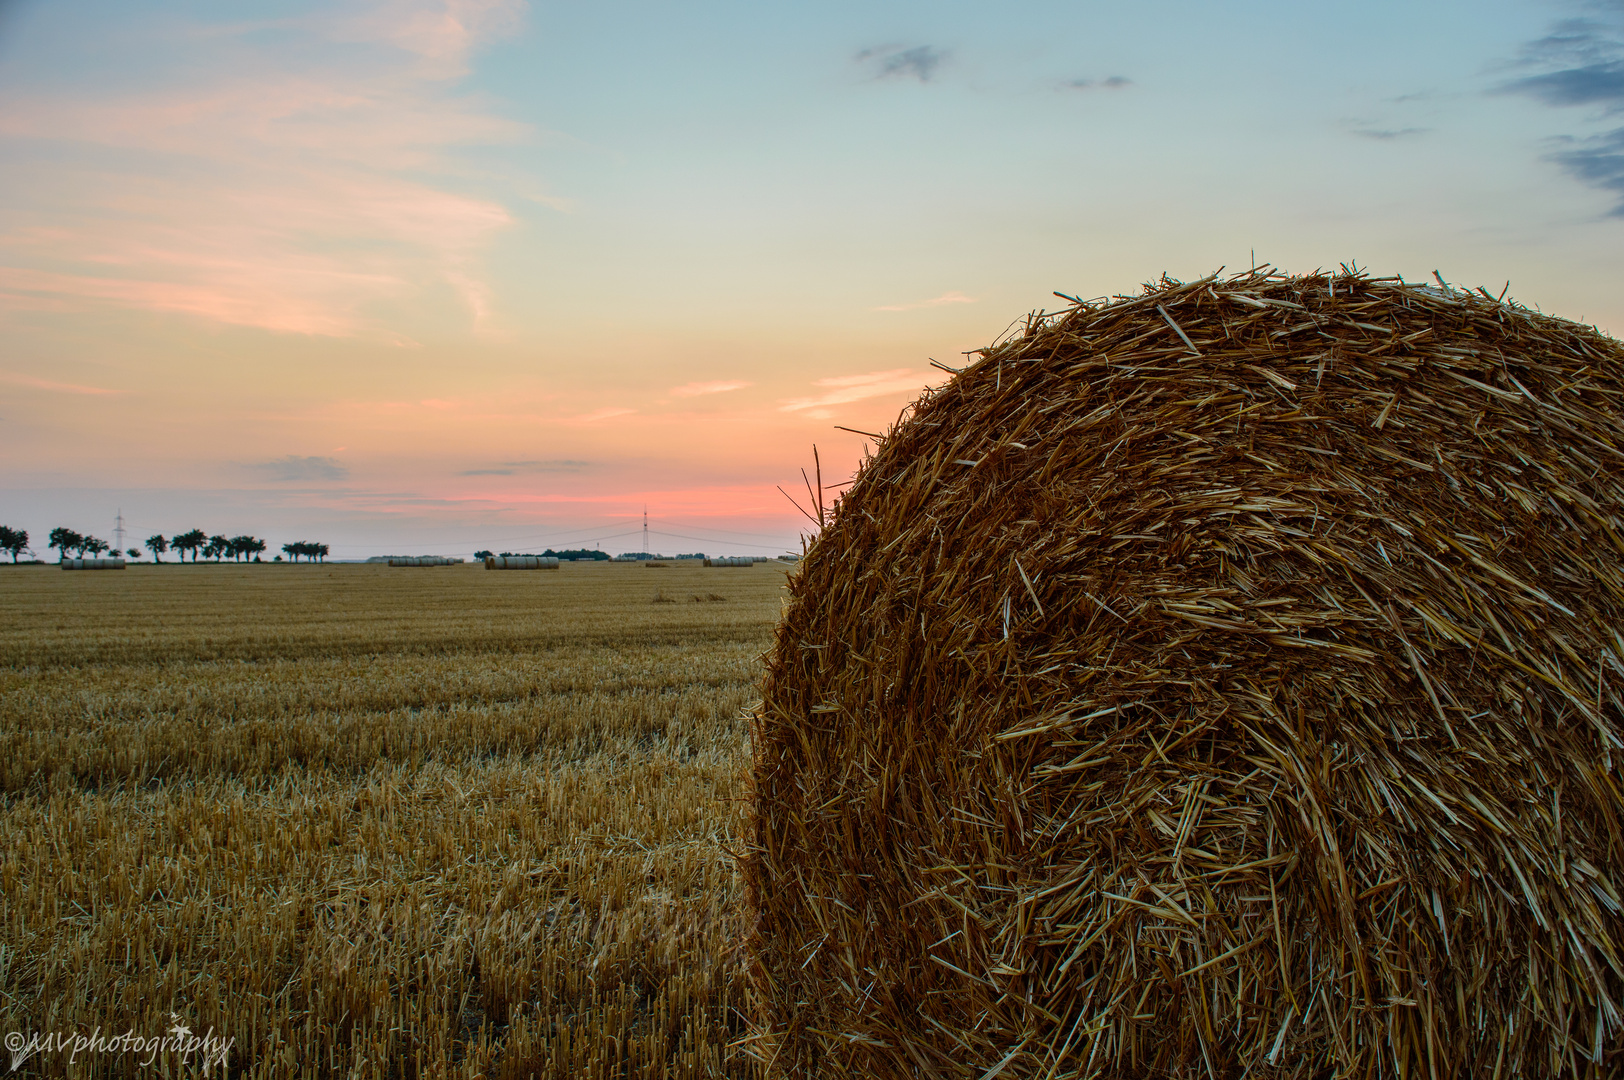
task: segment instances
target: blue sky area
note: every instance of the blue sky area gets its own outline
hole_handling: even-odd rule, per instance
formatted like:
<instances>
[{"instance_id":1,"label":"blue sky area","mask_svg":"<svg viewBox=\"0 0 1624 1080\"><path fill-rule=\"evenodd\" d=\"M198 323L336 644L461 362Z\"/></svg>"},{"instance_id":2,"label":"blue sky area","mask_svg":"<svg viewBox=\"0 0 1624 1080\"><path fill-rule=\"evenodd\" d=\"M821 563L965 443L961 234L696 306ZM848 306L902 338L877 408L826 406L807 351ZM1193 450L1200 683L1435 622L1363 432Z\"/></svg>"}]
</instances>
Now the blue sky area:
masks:
<instances>
[{"instance_id":1,"label":"blue sky area","mask_svg":"<svg viewBox=\"0 0 1624 1080\"><path fill-rule=\"evenodd\" d=\"M851 471L863 442L833 425L879 430L937 374L927 361L982 346L1056 290L1091 297L1263 260L1297 273L1353 261L1377 274L1441 275L1624 334L1624 2L1009 4L524 3L514 0L221 4L0 2L0 517L40 535L59 524L104 534L117 507L142 530L251 532L281 541L320 534L342 555L473 550L493 534L530 540L619 534L649 504L671 533L668 550L794 547L798 518L774 488L797 478L814 442L833 471Z\"/></svg>"}]
</instances>

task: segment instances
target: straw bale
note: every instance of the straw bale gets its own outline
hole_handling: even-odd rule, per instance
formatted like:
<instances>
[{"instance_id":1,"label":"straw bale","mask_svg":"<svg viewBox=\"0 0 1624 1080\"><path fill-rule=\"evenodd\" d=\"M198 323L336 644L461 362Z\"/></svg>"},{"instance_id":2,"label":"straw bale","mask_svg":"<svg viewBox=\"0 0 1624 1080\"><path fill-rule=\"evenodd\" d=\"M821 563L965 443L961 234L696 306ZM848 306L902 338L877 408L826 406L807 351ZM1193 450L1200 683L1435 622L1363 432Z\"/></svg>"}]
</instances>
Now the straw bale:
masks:
<instances>
[{"instance_id":1,"label":"straw bale","mask_svg":"<svg viewBox=\"0 0 1624 1080\"><path fill-rule=\"evenodd\" d=\"M121 557L90 557L82 558L63 559L60 564L63 570L122 569L126 568L126 561Z\"/></svg>"},{"instance_id":2,"label":"straw bale","mask_svg":"<svg viewBox=\"0 0 1624 1080\"><path fill-rule=\"evenodd\" d=\"M752 821L743 871L755 926L748 944L757 1030L744 1043L773 1076L964 1077L1617 1076L1624 1067L1624 794L1624 572L1624 346L1593 329L1479 294L1351 273L1288 276L1264 268L1038 314L913 408L878 444L793 575L753 734Z\"/></svg>"},{"instance_id":3,"label":"straw bale","mask_svg":"<svg viewBox=\"0 0 1624 1080\"><path fill-rule=\"evenodd\" d=\"M557 570L561 562L557 557L522 555L518 556L488 556L483 560L486 570L543 569Z\"/></svg>"}]
</instances>

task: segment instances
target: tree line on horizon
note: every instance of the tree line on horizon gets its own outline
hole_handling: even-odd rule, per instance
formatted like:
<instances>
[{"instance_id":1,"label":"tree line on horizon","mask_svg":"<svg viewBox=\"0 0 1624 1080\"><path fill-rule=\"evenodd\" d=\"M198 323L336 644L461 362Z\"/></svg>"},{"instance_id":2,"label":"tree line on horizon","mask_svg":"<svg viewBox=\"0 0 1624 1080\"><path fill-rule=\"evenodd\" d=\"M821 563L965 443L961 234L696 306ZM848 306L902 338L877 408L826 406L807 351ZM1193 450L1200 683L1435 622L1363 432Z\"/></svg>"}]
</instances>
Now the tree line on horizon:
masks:
<instances>
[{"instance_id":1,"label":"tree line on horizon","mask_svg":"<svg viewBox=\"0 0 1624 1080\"><path fill-rule=\"evenodd\" d=\"M0 551L10 553L15 564L23 552L28 550L29 536L27 530L16 530L6 526L0 526Z\"/></svg>"},{"instance_id":2,"label":"tree line on horizon","mask_svg":"<svg viewBox=\"0 0 1624 1080\"><path fill-rule=\"evenodd\" d=\"M180 562L186 562L185 554L190 551L193 564L201 557L215 561L223 559L262 561L259 557L267 548L266 540L247 535L232 537L209 535L198 528L167 538L160 533L148 537L143 546L152 554L155 563L162 563L161 555L172 550L178 553ZM51 530L47 549L57 549L61 562L72 552L78 557L97 557L112 550L105 540L64 527ZM28 546L30 537L27 531L0 525L0 550L11 554L14 565L24 552L32 553ZM328 544L309 541L296 541L281 546L290 561L297 562L301 558L320 562L331 552ZM124 551L112 552L114 556L138 559L143 555L140 548L132 547Z\"/></svg>"},{"instance_id":3,"label":"tree line on horizon","mask_svg":"<svg viewBox=\"0 0 1624 1080\"><path fill-rule=\"evenodd\" d=\"M529 557L558 558L562 560L588 559L606 561L611 558L608 553L593 549L575 549L555 550L549 547L538 556L527 553L505 552L495 553L489 550L474 551L473 556L478 561L497 555L501 557Z\"/></svg>"}]
</instances>

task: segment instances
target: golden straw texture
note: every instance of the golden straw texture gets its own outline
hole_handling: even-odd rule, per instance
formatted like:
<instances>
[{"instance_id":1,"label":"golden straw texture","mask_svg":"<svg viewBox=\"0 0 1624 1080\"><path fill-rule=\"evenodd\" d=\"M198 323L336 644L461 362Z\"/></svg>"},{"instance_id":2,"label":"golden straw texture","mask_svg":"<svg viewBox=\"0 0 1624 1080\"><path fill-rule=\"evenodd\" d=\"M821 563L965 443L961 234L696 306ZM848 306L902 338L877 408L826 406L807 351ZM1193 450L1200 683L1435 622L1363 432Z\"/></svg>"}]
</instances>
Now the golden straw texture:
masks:
<instances>
[{"instance_id":1,"label":"golden straw texture","mask_svg":"<svg viewBox=\"0 0 1624 1080\"><path fill-rule=\"evenodd\" d=\"M753 735L752 828L745 869L756 1030L749 1047L775 1077L1599 1077L1619 1074L1623 973L1623 612L1624 346L1593 329L1478 294L1347 272L1293 277L1262 268L1036 315L895 425L839 502L793 578Z\"/></svg>"}]
</instances>

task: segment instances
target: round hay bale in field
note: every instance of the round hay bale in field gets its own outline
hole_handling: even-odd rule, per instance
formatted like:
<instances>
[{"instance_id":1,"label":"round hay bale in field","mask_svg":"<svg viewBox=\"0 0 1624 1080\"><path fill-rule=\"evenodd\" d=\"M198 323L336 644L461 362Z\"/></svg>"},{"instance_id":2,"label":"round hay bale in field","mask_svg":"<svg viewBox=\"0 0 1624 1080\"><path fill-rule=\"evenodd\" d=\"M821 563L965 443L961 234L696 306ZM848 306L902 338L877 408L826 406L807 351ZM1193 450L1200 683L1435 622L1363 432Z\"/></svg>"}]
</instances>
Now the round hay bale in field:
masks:
<instances>
[{"instance_id":1,"label":"round hay bale in field","mask_svg":"<svg viewBox=\"0 0 1624 1080\"><path fill-rule=\"evenodd\" d=\"M748 947L758 1032L747 1044L780 1076L951 1077L1617 1076L1624 984L1624 727L1624 423L1624 346L1593 329L1470 293L1348 273L1294 277L1265 271L1148 286L1144 294L1041 314L915 406L866 462L793 576L754 731L750 847L743 869L755 926Z\"/></svg>"},{"instance_id":2,"label":"round hay bale in field","mask_svg":"<svg viewBox=\"0 0 1624 1080\"><path fill-rule=\"evenodd\" d=\"M561 561L555 557L523 555L510 556L485 556L484 565L487 570L504 570L527 569L558 570Z\"/></svg>"}]
</instances>

